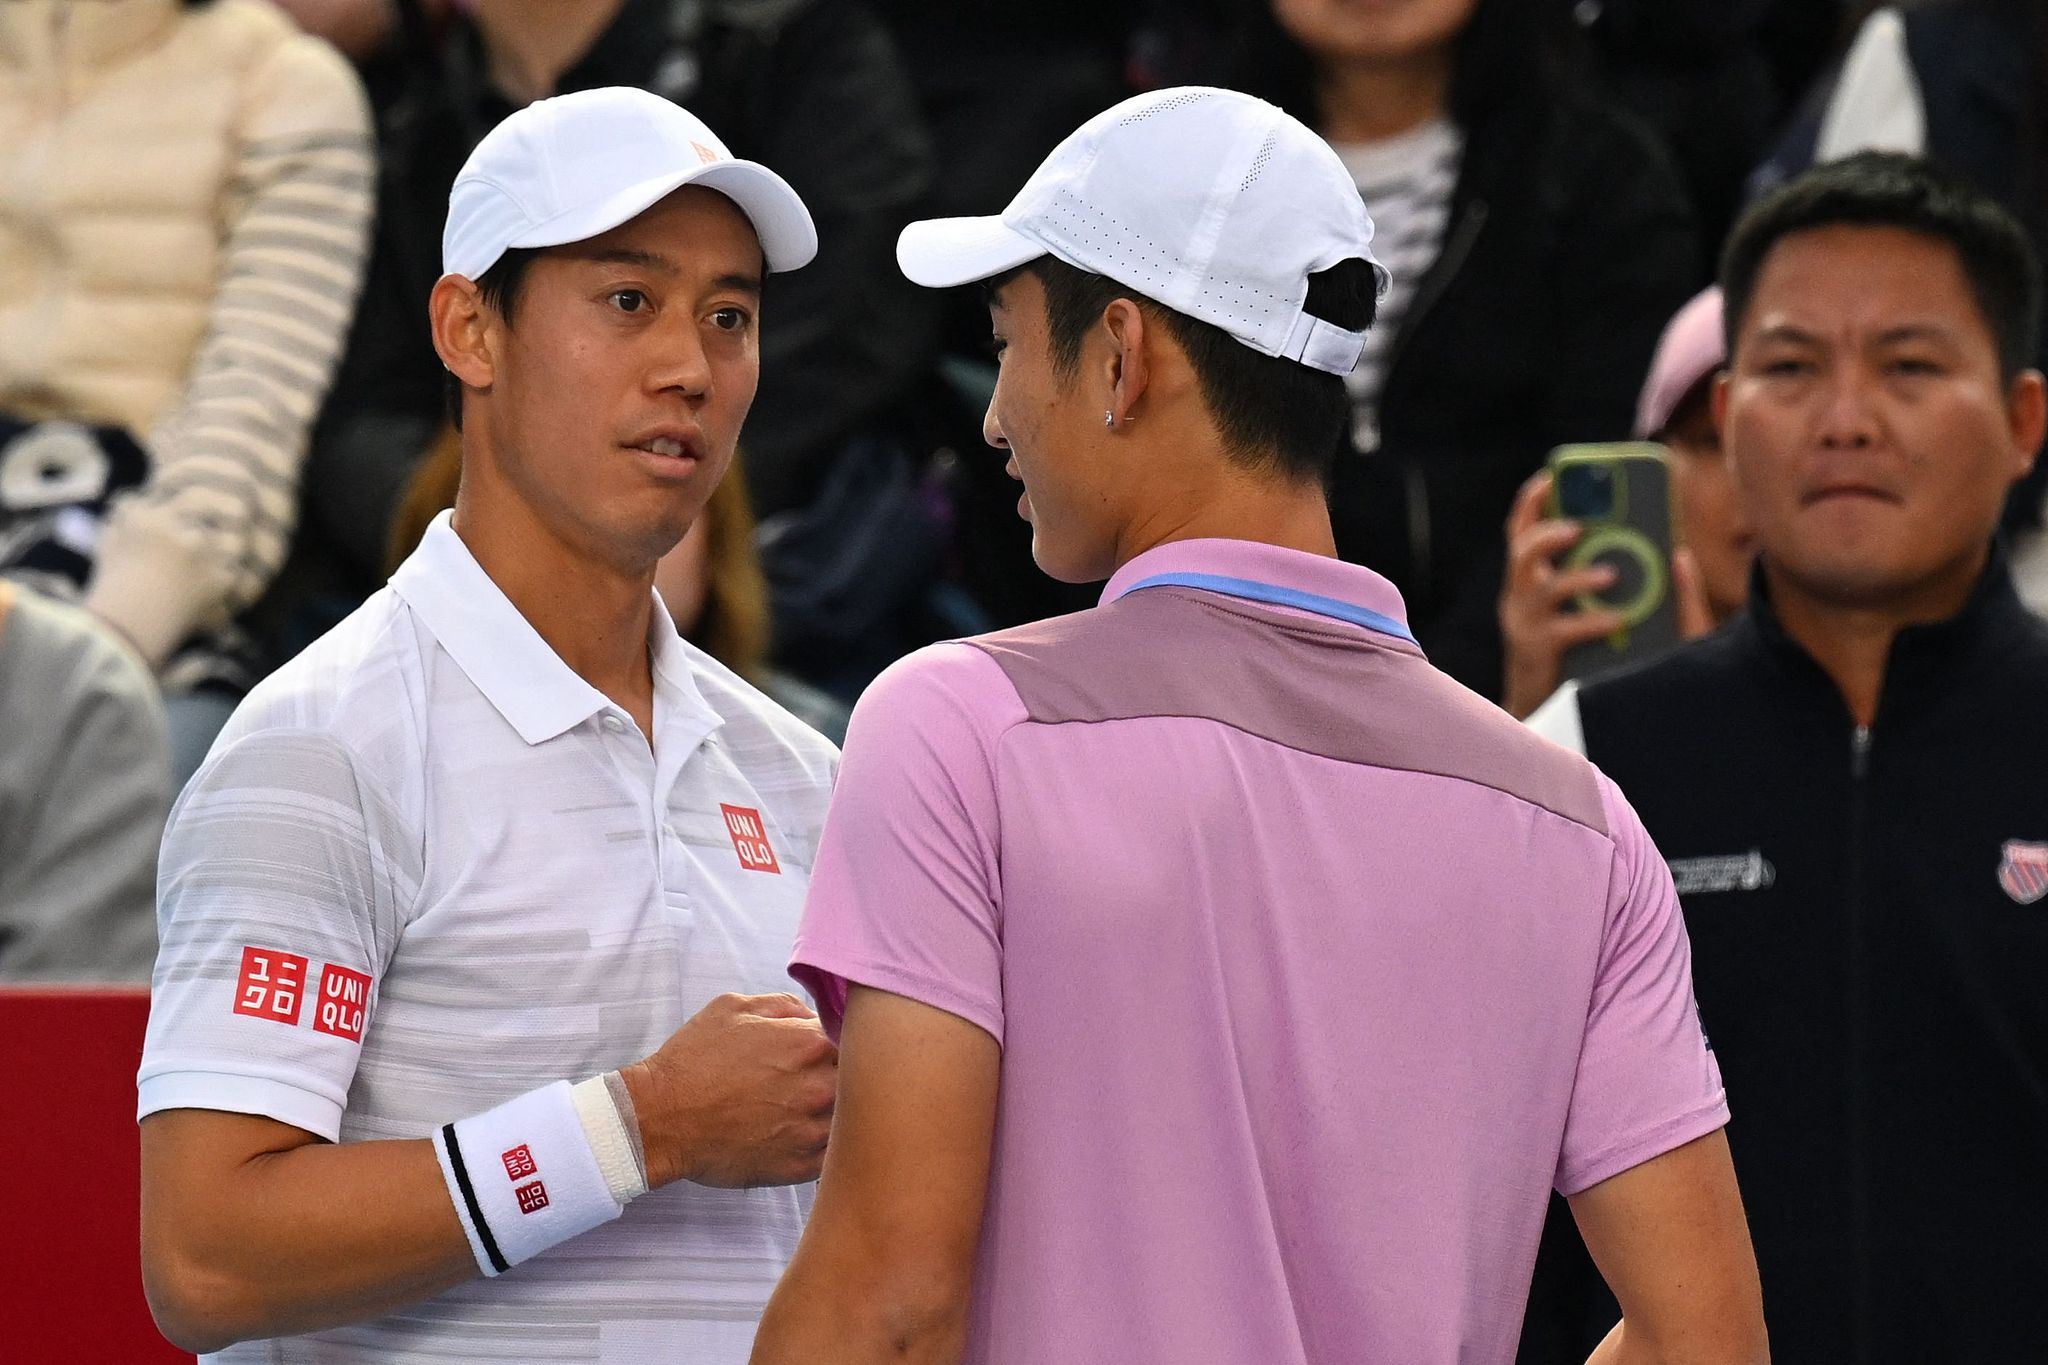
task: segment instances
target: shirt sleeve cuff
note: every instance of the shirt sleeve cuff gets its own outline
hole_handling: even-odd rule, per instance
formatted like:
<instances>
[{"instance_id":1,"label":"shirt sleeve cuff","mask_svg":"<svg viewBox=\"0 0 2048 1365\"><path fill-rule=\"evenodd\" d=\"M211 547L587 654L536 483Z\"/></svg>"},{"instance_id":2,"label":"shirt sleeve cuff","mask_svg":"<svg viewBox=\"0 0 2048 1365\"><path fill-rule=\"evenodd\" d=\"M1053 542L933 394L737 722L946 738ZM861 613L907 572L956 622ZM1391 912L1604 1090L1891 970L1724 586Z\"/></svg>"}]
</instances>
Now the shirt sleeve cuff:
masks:
<instances>
[{"instance_id":1,"label":"shirt sleeve cuff","mask_svg":"<svg viewBox=\"0 0 2048 1365\"><path fill-rule=\"evenodd\" d=\"M1590 1157L1560 1169L1556 1185L1559 1194L1571 1197L1627 1170L1726 1126L1731 1115L1723 1088L1696 1107L1597 1152Z\"/></svg>"},{"instance_id":2,"label":"shirt sleeve cuff","mask_svg":"<svg viewBox=\"0 0 2048 1365\"><path fill-rule=\"evenodd\" d=\"M1004 1038L1002 1010L1000 1006L965 993L948 984L899 967L867 961L854 954L838 953L814 943L801 943L789 970L794 977L812 990L826 1018L828 1032L837 1040L845 994L843 986L834 988L833 980L883 990L955 1015L991 1034L1000 1047Z\"/></svg>"},{"instance_id":3,"label":"shirt sleeve cuff","mask_svg":"<svg viewBox=\"0 0 2048 1365\"><path fill-rule=\"evenodd\" d=\"M225 1073L190 1070L158 1073L138 1083L138 1121L156 1112L174 1109L206 1109L267 1117L311 1133L332 1142L338 1140L343 1106L296 1086L278 1080Z\"/></svg>"}]
</instances>

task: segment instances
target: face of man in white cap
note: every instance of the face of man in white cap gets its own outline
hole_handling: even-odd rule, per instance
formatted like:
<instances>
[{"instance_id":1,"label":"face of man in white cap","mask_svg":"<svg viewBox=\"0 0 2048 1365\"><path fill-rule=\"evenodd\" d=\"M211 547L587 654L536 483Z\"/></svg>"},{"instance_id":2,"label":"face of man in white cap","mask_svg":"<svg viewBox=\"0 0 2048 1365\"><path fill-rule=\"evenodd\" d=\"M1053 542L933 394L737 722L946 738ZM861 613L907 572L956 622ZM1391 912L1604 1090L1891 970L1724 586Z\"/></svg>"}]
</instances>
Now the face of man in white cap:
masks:
<instances>
[{"instance_id":1,"label":"face of man in white cap","mask_svg":"<svg viewBox=\"0 0 2048 1365\"><path fill-rule=\"evenodd\" d=\"M1254 519L1230 533L1261 538L1260 503L1288 523L1271 534L1328 553L1321 486L1348 407L1341 379L1356 364L1385 273L1371 255L1372 224L1347 173L1326 143L1277 108L1237 92L1187 87L1140 96L1093 118L1056 149L1000 216L915 223L901 237L898 259L910 279L935 288L980 281L988 288L1000 376L984 429L1026 488L1018 510L1033 523L1035 559L1052 576L1070 581L1096 580L1161 538L1179 538L1216 516Z\"/></svg>"},{"instance_id":2,"label":"face of man in white cap","mask_svg":"<svg viewBox=\"0 0 2048 1365\"><path fill-rule=\"evenodd\" d=\"M537 103L510 117L479 144L454 185L444 240L444 274L430 301L435 347L463 390L464 474L455 526L486 565L500 542L517 541L517 558L537 565L558 557L586 561L638 579L682 537L729 466L758 381L761 301L765 272L799 267L815 253L815 232L797 195L772 170L734 158L704 124L670 102L640 90L593 90Z\"/></svg>"}]
</instances>

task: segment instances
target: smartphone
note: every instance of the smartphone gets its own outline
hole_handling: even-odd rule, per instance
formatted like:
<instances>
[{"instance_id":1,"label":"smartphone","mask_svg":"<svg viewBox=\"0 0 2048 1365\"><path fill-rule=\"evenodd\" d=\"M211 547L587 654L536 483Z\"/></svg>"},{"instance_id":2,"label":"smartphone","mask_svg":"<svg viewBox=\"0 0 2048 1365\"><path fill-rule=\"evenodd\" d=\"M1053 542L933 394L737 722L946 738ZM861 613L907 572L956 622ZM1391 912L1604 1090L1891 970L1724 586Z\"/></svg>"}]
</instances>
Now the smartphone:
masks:
<instances>
[{"instance_id":1,"label":"smartphone","mask_svg":"<svg viewBox=\"0 0 2048 1365\"><path fill-rule=\"evenodd\" d=\"M1616 570L1613 583L1600 593L1581 595L1574 603L1579 610L1610 610L1620 613L1624 625L1607 637L1571 648L1561 661L1563 679L1583 678L1665 651L1681 640L1670 569L1674 539L1668 455L1663 446L1646 441L1558 446L1549 456L1551 515L1580 523L1584 533L1560 561L1569 567L1605 564Z\"/></svg>"}]
</instances>

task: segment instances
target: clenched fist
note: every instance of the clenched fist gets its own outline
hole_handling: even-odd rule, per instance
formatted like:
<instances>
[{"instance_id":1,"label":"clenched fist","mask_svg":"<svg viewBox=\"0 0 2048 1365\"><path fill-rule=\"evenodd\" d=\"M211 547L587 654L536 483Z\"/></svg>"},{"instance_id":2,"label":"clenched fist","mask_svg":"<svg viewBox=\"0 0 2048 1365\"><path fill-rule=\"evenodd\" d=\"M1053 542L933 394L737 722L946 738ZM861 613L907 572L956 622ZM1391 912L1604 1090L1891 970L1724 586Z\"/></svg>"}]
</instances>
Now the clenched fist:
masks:
<instances>
[{"instance_id":1,"label":"clenched fist","mask_svg":"<svg viewBox=\"0 0 2048 1365\"><path fill-rule=\"evenodd\" d=\"M633 1101L642 1138L650 1189L681 1179L721 1187L783 1185L815 1180L822 1166L836 1094L837 1051L810 1008L791 995L742 996L720 995L684 1024L652 1055L620 1072Z\"/></svg>"}]
</instances>

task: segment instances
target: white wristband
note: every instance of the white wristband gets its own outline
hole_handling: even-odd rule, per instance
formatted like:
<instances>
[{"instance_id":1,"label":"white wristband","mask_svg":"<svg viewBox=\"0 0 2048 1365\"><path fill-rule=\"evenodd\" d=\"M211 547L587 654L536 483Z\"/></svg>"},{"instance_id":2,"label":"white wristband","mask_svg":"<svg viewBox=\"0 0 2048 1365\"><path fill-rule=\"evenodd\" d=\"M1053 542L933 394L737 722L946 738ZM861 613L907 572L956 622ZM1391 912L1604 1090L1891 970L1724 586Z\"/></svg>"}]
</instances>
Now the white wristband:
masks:
<instances>
[{"instance_id":1,"label":"white wristband","mask_svg":"<svg viewBox=\"0 0 2048 1365\"><path fill-rule=\"evenodd\" d=\"M624 1204L614 1197L584 1127L568 1081L558 1081L518 1097L490 1111L442 1127L433 1141L449 1191L480 1269L487 1276L497 1275L546 1249L621 1215Z\"/></svg>"}]
</instances>

